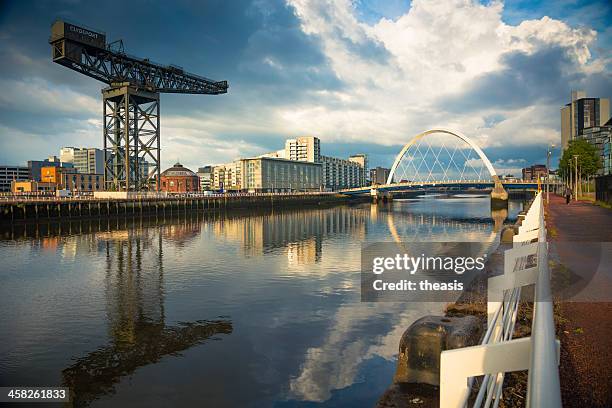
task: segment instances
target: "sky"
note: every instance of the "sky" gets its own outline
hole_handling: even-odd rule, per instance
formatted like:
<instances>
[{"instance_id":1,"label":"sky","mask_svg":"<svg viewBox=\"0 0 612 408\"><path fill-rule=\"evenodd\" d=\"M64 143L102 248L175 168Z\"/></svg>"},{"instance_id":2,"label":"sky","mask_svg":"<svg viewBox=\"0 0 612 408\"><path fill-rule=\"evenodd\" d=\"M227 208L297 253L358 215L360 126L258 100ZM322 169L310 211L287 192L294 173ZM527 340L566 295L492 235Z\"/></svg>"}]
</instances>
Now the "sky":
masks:
<instances>
[{"instance_id":1,"label":"sky","mask_svg":"<svg viewBox=\"0 0 612 408\"><path fill-rule=\"evenodd\" d=\"M320 137L322 154L343 157L357 153L368 153L371 166L390 166L403 145L419 132L438 127L459 131L476 141L499 172L516 174L522 166L546 162L546 148L549 143L560 144L560 107L567 103L572 89L584 89L589 96L612 97L612 4L607 1L560 0L556 1L386 0L324 1L290 0L129 1L80 2L74 1L2 1L0 9L0 164L24 164L28 160L58 155L61 146L102 147L102 84L52 62L49 40L51 22L61 17L107 33L107 41L122 39L127 53L165 64L176 64L188 71L214 79L230 81L227 95L161 95L162 170L178 161L192 169L281 149L286 138L308 135Z\"/></svg>"}]
</instances>

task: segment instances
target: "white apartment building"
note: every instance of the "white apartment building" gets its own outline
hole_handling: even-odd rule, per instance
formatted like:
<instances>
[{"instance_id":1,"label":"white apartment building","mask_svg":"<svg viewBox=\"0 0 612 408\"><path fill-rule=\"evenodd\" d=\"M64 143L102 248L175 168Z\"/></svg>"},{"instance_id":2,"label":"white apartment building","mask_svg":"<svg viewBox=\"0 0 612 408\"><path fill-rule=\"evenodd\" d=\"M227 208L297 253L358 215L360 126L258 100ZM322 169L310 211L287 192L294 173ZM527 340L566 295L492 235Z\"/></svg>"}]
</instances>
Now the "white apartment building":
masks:
<instances>
[{"instance_id":1,"label":"white apartment building","mask_svg":"<svg viewBox=\"0 0 612 408\"><path fill-rule=\"evenodd\" d=\"M241 160L236 160L229 163L214 166L212 172L212 189L217 190L241 190L242 180L242 165Z\"/></svg>"},{"instance_id":2,"label":"white apartment building","mask_svg":"<svg viewBox=\"0 0 612 408\"><path fill-rule=\"evenodd\" d=\"M299 137L295 139L288 139L285 143L285 151L284 158L288 160L312 162L316 163L320 163L320 141L318 138L310 136L311 137Z\"/></svg>"},{"instance_id":3,"label":"white apartment building","mask_svg":"<svg viewBox=\"0 0 612 408\"><path fill-rule=\"evenodd\" d=\"M321 156L322 172L322 179L325 189L336 190L348 188L359 187L364 185L360 183L363 178L362 175L363 169L361 165L355 162L343 159L325 156Z\"/></svg>"},{"instance_id":4,"label":"white apartment building","mask_svg":"<svg viewBox=\"0 0 612 408\"><path fill-rule=\"evenodd\" d=\"M359 186L365 186L369 184L369 180L368 159L366 154L357 154L350 156L348 160L352 162L356 163L361 166L361 169L359 179Z\"/></svg>"},{"instance_id":5,"label":"white apartment building","mask_svg":"<svg viewBox=\"0 0 612 408\"><path fill-rule=\"evenodd\" d=\"M213 166L205 166L199 168L196 174L198 175L200 183L200 191L206 191L211 190L212 186L213 170Z\"/></svg>"},{"instance_id":6,"label":"white apartment building","mask_svg":"<svg viewBox=\"0 0 612 408\"><path fill-rule=\"evenodd\" d=\"M285 160L321 164L321 188L328 190L335 190L347 188L358 187L367 185L367 168L368 162L366 154L359 154L351 156L348 160L326 156L322 156L320 152L320 142L319 138L311 136L307 136L286 140L284 150L274 151L260 156L257 158L285 159Z\"/></svg>"},{"instance_id":7,"label":"white apartment building","mask_svg":"<svg viewBox=\"0 0 612 408\"><path fill-rule=\"evenodd\" d=\"M212 186L213 190L261 192L320 191L322 183L321 171L322 165L317 163L269 157L257 157L237 160L230 163L214 166L212 173Z\"/></svg>"}]
</instances>

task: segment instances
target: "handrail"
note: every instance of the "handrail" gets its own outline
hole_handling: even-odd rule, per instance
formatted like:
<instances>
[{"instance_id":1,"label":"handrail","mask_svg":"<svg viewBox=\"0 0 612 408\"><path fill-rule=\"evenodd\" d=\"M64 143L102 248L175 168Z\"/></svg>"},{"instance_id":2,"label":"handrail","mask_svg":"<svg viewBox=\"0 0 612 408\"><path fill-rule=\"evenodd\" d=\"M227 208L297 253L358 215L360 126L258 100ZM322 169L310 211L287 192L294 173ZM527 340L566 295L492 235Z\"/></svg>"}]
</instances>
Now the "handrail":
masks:
<instances>
[{"instance_id":1,"label":"handrail","mask_svg":"<svg viewBox=\"0 0 612 408\"><path fill-rule=\"evenodd\" d=\"M532 326L532 348L530 369L528 382L527 407L561 407L560 381L557 366L557 358L554 317L550 284L550 274L548 266L548 252L543 216L540 221L540 228L539 245L542 247L538 254L538 263L540 271L536 283L535 289L534 310Z\"/></svg>"},{"instance_id":2,"label":"handrail","mask_svg":"<svg viewBox=\"0 0 612 408\"><path fill-rule=\"evenodd\" d=\"M548 251L542 194L538 192L520 225L518 235L513 237L513 247L504 252L504 273L488 279L488 327L480 345L442 351L440 363L440 407L466 407L475 377L484 376L473 406L497 407L501 399L504 376L508 371L528 370L527 407L560 407L561 403L558 367L559 355L559 344L556 339L548 265ZM535 295L533 311L531 337L512 339L520 300L521 287L535 283ZM537 256L537 265L533 267L528 260L533 256Z\"/></svg>"}]
</instances>

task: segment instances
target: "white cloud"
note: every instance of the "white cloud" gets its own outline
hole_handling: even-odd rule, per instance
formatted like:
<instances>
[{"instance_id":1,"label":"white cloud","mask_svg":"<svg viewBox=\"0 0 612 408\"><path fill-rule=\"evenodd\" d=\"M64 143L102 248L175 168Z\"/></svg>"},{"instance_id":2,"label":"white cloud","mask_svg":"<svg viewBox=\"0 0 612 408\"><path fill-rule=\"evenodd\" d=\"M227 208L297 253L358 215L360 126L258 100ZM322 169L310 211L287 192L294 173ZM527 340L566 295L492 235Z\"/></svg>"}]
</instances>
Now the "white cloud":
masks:
<instances>
[{"instance_id":1,"label":"white cloud","mask_svg":"<svg viewBox=\"0 0 612 408\"><path fill-rule=\"evenodd\" d=\"M292 137L305 134L320 136L324 148L327 142L375 143L388 146L402 144L421 131L437 127L459 130L484 147L534 146L559 141L559 108L566 100L536 100L507 107L494 88L487 96L494 102L484 108L450 109L444 101L461 105L463 95L484 76L503 72L509 53L518 52L533 55L549 47L561 47L569 62L562 66L562 75L577 77L606 73L606 66L612 61L606 53L591 53L598 33L588 28L573 28L565 22L546 17L509 25L502 20L503 3L495 0L486 5L471 0L413 1L406 12L393 20L383 18L371 24L360 21L353 1L286 0L294 9L303 32L316 38L326 61L321 65L305 66L297 62L268 55L253 55L269 70L287 75L331 70L341 83L323 91L289 83L279 92L275 84L246 73L212 109L172 115L172 110L163 108L161 129L163 169L178 159L191 167L262 153L262 135ZM9 46L2 53L20 71L1 80L0 110L51 117L48 132L63 132L56 141L65 139L74 144L100 146L102 109L98 83L51 63L47 56L31 57ZM185 104L164 95L162 106L181 106ZM42 156L55 152L57 145L43 152L44 143L36 146ZM15 120L2 119L5 129L16 128ZM47 132L24 126L21 130L28 134ZM525 86L538 88L538 82ZM504 118L492 122L491 117ZM515 80L522 80L519 71ZM371 163L388 166L392 163Z\"/></svg>"},{"instance_id":2,"label":"white cloud","mask_svg":"<svg viewBox=\"0 0 612 408\"><path fill-rule=\"evenodd\" d=\"M383 144L402 144L419 131L438 126L456 129L477 140L483 147L543 143L558 138L558 106L552 126L550 118L528 116L544 109L549 116L552 107L528 106L513 110L496 110L494 106L482 111L463 113L442 112L436 103L465 90L482 75L502 70L502 57L508 53L519 51L529 55L550 46L561 46L572 62L572 72L601 72L605 65L599 60L593 61L589 49L596 39L596 32L586 28L572 28L565 23L548 17L523 22L515 27L502 21L503 3L495 1L485 5L469 0L428 1L415 0L406 14L395 20L382 19L372 26L359 21L350 0L339 0L332 3L306 0L288 0L300 19L304 33L319 36L325 54L334 72L348 86L339 94L329 94L329 103L306 103L281 109L279 115L289 130L306 129L326 140L350 140L373 141ZM490 128L485 128L485 116L492 113L503 114L507 119ZM385 51L369 53L364 48Z\"/></svg>"},{"instance_id":3,"label":"white cloud","mask_svg":"<svg viewBox=\"0 0 612 408\"><path fill-rule=\"evenodd\" d=\"M0 95L0 107L4 109L16 109L34 114L52 111L59 113L77 113L81 115L92 115L96 117L102 117L102 105L100 101L66 87L58 86L50 82L37 77L28 77L18 80L0 80L0 87L4 90Z\"/></svg>"}]
</instances>

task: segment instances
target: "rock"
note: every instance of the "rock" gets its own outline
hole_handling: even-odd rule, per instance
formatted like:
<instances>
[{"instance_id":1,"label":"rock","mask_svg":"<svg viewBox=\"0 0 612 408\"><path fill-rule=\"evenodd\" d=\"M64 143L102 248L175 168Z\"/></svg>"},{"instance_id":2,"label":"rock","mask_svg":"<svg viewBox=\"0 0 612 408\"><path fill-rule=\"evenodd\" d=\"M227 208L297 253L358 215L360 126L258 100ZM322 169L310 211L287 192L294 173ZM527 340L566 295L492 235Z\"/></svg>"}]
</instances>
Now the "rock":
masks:
<instances>
[{"instance_id":1,"label":"rock","mask_svg":"<svg viewBox=\"0 0 612 408\"><path fill-rule=\"evenodd\" d=\"M480 319L474 316L452 317L426 316L413 323L404 333L401 339L397 367L393 382L398 384L417 383L439 386L440 353L445 350L459 348L478 344L482 334L483 326Z\"/></svg>"},{"instance_id":2,"label":"rock","mask_svg":"<svg viewBox=\"0 0 612 408\"><path fill-rule=\"evenodd\" d=\"M405 408L409 407L430 408L435 408L439 407L439 387L422 384L392 384L380 398L376 406L378 408Z\"/></svg>"},{"instance_id":3,"label":"rock","mask_svg":"<svg viewBox=\"0 0 612 408\"><path fill-rule=\"evenodd\" d=\"M507 226L502 229L501 236L501 242L504 243L513 243L513 237L516 233L515 227L513 226Z\"/></svg>"}]
</instances>

